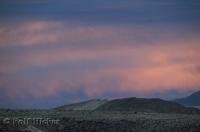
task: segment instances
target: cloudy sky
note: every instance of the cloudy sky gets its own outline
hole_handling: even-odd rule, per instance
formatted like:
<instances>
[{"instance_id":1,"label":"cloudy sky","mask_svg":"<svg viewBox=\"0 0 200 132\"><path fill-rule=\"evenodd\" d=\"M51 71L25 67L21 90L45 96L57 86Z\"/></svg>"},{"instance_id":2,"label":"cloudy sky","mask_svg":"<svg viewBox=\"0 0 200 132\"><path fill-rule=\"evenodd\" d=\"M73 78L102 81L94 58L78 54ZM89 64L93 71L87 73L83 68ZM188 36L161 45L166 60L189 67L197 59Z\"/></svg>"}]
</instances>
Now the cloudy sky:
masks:
<instances>
[{"instance_id":1,"label":"cloudy sky","mask_svg":"<svg viewBox=\"0 0 200 132\"><path fill-rule=\"evenodd\" d=\"M149 98L154 97L159 97L165 99L171 99L188 95L190 93L200 89L200 0L0 0L0 108L49 108L64 104L88 99L99 98L107 98L128 97L132 96Z\"/></svg>"}]
</instances>

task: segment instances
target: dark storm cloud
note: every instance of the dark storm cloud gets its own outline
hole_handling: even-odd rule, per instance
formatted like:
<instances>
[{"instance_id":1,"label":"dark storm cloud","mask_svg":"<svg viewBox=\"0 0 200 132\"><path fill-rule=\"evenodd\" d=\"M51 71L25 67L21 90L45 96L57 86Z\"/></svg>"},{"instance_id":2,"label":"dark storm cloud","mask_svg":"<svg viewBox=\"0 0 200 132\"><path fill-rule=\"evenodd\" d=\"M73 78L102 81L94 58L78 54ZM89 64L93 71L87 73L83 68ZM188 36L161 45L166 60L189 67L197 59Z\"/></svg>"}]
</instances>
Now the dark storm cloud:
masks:
<instances>
[{"instance_id":1,"label":"dark storm cloud","mask_svg":"<svg viewBox=\"0 0 200 132\"><path fill-rule=\"evenodd\" d=\"M12 17L18 19L58 19L68 21L72 21L92 24L96 23L107 24L122 24L126 23L130 24L134 23L151 24L187 24L185 23L200 24L200 17L198 17L200 13L200 1L196 0L169 0L167 1L161 0L102 0L67 0L68 1L62 0L58 1L52 0L39 0L35 1L31 0L29 1L23 0L15 1L7 0L9 1L3 0L0 6L1 19L7 18L8 20Z\"/></svg>"}]
</instances>

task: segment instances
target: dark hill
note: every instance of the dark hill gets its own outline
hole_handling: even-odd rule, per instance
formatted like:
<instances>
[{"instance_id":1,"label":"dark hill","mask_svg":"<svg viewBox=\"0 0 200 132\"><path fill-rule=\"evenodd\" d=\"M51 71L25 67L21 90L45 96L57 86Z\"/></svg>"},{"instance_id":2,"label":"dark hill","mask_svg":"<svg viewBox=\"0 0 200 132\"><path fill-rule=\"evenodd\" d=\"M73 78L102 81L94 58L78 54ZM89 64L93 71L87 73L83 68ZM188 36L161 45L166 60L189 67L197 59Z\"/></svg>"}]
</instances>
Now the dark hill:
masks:
<instances>
[{"instance_id":1,"label":"dark hill","mask_svg":"<svg viewBox=\"0 0 200 132\"><path fill-rule=\"evenodd\" d=\"M121 99L117 99L109 101L102 105L97 108L96 110L101 111L128 111L145 112L150 112L167 113L172 113L189 114L200 113L200 112L198 109L194 108L187 108L181 105L174 102L166 101L159 99L153 99L135 98L125 98Z\"/></svg>"},{"instance_id":2,"label":"dark hill","mask_svg":"<svg viewBox=\"0 0 200 132\"><path fill-rule=\"evenodd\" d=\"M101 105L102 105L107 102L107 100L93 99L94 100L90 100L77 103L66 105L55 108L57 110L75 110L73 111L79 110L77 111L84 110L93 110L100 106Z\"/></svg>"},{"instance_id":3,"label":"dark hill","mask_svg":"<svg viewBox=\"0 0 200 132\"><path fill-rule=\"evenodd\" d=\"M200 91L199 91L197 92L196 92L187 97L174 100L173 101L183 105L186 106L200 106Z\"/></svg>"}]
</instances>

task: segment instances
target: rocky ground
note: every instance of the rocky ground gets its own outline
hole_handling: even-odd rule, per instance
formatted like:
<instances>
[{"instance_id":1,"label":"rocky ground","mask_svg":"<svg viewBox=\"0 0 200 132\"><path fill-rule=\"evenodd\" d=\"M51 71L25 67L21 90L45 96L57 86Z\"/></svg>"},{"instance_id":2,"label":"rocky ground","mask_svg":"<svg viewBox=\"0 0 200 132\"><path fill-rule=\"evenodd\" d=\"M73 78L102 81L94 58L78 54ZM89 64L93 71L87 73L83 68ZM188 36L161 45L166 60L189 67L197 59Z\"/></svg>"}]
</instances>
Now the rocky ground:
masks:
<instances>
[{"instance_id":1,"label":"rocky ground","mask_svg":"<svg viewBox=\"0 0 200 132\"><path fill-rule=\"evenodd\" d=\"M200 132L200 115L173 114L152 113L132 112L108 112L86 111L66 111L44 110L18 110L14 111L8 110L2 110L0 113L0 132ZM44 120L48 119L58 121L53 123L47 124L43 124L32 122L30 122L27 124L21 121L27 119L44 119Z\"/></svg>"}]
</instances>

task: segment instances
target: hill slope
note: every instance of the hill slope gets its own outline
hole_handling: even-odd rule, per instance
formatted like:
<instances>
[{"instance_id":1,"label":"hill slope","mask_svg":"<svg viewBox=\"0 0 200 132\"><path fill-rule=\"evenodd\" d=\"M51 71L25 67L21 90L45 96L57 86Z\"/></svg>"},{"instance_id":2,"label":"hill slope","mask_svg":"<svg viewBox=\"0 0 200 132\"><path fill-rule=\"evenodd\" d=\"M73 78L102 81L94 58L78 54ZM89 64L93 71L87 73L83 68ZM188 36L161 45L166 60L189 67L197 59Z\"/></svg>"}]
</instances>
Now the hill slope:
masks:
<instances>
[{"instance_id":1,"label":"hill slope","mask_svg":"<svg viewBox=\"0 0 200 132\"><path fill-rule=\"evenodd\" d=\"M131 111L146 112L150 112L167 113L185 113L189 114L196 113L200 113L200 112L198 109L192 108L187 108L179 104L173 102L161 100L162 99L153 99L135 98L125 98L123 99L117 99L109 101L102 105L97 108L96 110L101 111Z\"/></svg>"},{"instance_id":2,"label":"hill slope","mask_svg":"<svg viewBox=\"0 0 200 132\"><path fill-rule=\"evenodd\" d=\"M82 102L72 104L66 105L56 108L54 109L59 110L93 110L107 102L107 100L93 99L95 100L90 100Z\"/></svg>"},{"instance_id":3,"label":"hill slope","mask_svg":"<svg viewBox=\"0 0 200 132\"><path fill-rule=\"evenodd\" d=\"M200 106L200 91L199 91L197 92L196 92L187 97L174 100L173 101L183 105L186 106Z\"/></svg>"}]
</instances>

